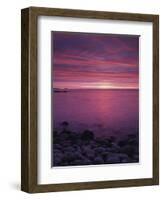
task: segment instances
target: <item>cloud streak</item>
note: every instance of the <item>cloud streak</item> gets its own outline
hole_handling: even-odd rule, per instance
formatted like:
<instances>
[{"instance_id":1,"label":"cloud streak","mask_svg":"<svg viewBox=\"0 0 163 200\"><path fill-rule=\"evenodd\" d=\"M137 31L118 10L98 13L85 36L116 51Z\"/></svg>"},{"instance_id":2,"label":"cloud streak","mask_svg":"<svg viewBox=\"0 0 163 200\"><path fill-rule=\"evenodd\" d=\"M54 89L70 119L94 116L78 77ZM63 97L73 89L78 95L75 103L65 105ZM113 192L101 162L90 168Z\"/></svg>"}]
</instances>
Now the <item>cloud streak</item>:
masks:
<instances>
[{"instance_id":1,"label":"cloud streak","mask_svg":"<svg viewBox=\"0 0 163 200\"><path fill-rule=\"evenodd\" d=\"M52 37L52 52L53 74L53 87L86 88L138 88L139 70L139 36L116 35L104 34L90 34L82 33L60 32L53 32Z\"/></svg>"}]
</instances>

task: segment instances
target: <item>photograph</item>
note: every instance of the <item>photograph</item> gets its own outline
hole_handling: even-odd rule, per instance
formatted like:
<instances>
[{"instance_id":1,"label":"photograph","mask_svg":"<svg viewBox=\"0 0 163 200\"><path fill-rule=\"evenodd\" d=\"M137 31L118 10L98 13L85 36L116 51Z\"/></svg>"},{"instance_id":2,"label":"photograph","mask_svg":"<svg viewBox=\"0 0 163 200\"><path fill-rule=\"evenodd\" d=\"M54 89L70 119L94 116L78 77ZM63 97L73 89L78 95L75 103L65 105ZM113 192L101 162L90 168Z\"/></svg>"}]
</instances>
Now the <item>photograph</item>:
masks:
<instances>
[{"instance_id":1,"label":"photograph","mask_svg":"<svg viewBox=\"0 0 163 200\"><path fill-rule=\"evenodd\" d=\"M122 164L139 163L139 71L139 35L113 34L77 32L51 31L51 52L52 74L52 163L52 167L56 167L115 164Z\"/></svg>"},{"instance_id":2,"label":"photograph","mask_svg":"<svg viewBox=\"0 0 163 200\"><path fill-rule=\"evenodd\" d=\"M159 18L159 14L102 11L94 10L71 9L40 7L29 7L21 10L21 140L21 190L30 193L36 193L81 190L127 187L150 186L159 185Z\"/></svg>"}]
</instances>

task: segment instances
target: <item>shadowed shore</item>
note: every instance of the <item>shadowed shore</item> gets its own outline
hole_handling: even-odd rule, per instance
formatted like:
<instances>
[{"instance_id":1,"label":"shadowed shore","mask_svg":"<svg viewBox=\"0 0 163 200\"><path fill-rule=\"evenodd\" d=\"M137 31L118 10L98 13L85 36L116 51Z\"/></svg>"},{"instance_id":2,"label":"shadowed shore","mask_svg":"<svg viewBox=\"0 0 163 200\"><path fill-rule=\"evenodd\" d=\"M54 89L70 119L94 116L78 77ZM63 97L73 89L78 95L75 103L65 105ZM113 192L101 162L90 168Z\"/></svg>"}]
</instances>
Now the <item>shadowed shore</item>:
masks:
<instances>
[{"instance_id":1,"label":"shadowed shore","mask_svg":"<svg viewBox=\"0 0 163 200\"><path fill-rule=\"evenodd\" d=\"M139 141L138 134L136 133L127 134L124 138L119 140L113 136L103 138L95 137L94 133L90 130L86 130L81 133L77 133L70 130L68 122L62 122L62 130L58 131L59 130L53 130L53 161L52 166L73 166L90 165L105 164L128 163L132 163L139 162Z\"/></svg>"}]
</instances>

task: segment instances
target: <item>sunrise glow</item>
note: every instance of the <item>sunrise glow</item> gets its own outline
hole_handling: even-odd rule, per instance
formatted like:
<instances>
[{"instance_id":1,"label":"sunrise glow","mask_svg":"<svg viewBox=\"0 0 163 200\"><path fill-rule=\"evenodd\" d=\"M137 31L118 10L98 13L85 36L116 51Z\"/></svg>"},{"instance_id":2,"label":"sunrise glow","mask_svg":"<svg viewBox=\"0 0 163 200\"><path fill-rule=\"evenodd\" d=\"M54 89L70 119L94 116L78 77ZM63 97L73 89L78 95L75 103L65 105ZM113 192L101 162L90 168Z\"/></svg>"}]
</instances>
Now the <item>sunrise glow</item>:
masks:
<instances>
[{"instance_id":1,"label":"sunrise glow","mask_svg":"<svg viewBox=\"0 0 163 200\"><path fill-rule=\"evenodd\" d=\"M139 36L112 35L106 34L90 34L82 33L60 32L53 32L52 37L53 35L52 45L53 51L52 60L54 72L53 87L56 88L83 89L126 89L138 89L139 79L139 57L138 53L139 45Z\"/></svg>"}]
</instances>

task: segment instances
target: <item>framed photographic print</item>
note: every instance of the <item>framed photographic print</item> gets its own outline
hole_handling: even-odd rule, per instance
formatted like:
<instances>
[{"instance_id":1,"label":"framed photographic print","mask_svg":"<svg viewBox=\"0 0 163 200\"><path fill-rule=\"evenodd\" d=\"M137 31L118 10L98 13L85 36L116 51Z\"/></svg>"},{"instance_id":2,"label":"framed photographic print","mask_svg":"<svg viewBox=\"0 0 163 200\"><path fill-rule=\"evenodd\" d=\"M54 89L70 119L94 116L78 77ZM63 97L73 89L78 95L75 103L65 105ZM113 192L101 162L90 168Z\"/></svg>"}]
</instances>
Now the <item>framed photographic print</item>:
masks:
<instances>
[{"instance_id":1,"label":"framed photographic print","mask_svg":"<svg viewBox=\"0 0 163 200\"><path fill-rule=\"evenodd\" d=\"M89 189L97 189L119 187L159 185L159 15L142 14L76 10L49 8L30 7L21 10L22 25L22 55L22 98L21 157L22 161L21 170L21 187L23 191L31 193Z\"/></svg>"}]
</instances>

